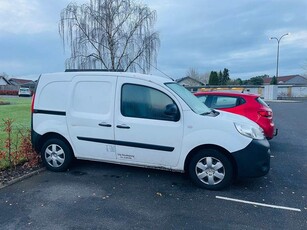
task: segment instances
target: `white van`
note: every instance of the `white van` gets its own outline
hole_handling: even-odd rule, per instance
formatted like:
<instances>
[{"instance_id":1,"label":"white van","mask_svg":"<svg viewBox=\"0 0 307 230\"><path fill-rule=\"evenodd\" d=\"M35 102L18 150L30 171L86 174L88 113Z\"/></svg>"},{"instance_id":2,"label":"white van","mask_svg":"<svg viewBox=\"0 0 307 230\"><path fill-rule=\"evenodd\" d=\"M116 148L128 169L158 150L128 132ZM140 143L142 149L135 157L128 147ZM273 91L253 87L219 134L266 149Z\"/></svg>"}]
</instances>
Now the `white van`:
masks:
<instances>
[{"instance_id":1,"label":"white van","mask_svg":"<svg viewBox=\"0 0 307 230\"><path fill-rule=\"evenodd\" d=\"M212 110L207 107L189 91L169 78L125 72L101 72L97 71L89 72L84 71L78 72L71 72L44 74L40 77L32 103L32 143L35 149L41 153L42 160L48 169L54 171L66 171L74 158L145 167L149 167L189 173L191 178L198 186L209 189L220 189L229 185L235 178L252 177L259 177L267 174L270 168L270 146L263 134L263 130L255 123L242 116L220 111Z\"/></svg>"}]
</instances>

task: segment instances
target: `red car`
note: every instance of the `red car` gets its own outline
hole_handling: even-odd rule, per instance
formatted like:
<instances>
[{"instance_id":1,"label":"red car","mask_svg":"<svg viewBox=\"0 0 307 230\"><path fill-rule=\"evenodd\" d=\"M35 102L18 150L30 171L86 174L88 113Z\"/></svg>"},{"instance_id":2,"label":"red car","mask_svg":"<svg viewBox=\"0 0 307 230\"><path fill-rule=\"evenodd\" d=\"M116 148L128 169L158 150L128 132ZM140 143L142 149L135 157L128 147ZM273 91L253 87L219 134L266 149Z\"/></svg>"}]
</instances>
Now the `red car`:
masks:
<instances>
[{"instance_id":1,"label":"red car","mask_svg":"<svg viewBox=\"0 0 307 230\"><path fill-rule=\"evenodd\" d=\"M212 91L208 92L200 92L194 93L204 104L213 109L217 109L237 114L242 115L257 123L264 131L265 136L269 139L273 139L273 136L277 134L277 130L275 130L273 119L273 113L271 108L261 99L259 95L236 92L227 92Z\"/></svg>"}]
</instances>

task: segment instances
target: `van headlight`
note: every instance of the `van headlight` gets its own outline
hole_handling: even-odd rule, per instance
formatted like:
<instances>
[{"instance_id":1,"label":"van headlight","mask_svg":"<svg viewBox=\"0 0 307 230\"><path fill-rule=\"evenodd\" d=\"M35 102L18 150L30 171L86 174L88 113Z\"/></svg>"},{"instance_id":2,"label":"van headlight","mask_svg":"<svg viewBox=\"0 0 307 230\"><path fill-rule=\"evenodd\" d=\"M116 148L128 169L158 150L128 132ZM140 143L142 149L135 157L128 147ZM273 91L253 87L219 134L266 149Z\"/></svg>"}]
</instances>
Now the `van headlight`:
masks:
<instances>
[{"instance_id":1,"label":"van headlight","mask_svg":"<svg viewBox=\"0 0 307 230\"><path fill-rule=\"evenodd\" d=\"M263 130L261 127L257 127L245 124L234 123L235 126L238 132L243 135L253 139L259 139L257 140L264 139L265 137L263 131Z\"/></svg>"}]
</instances>

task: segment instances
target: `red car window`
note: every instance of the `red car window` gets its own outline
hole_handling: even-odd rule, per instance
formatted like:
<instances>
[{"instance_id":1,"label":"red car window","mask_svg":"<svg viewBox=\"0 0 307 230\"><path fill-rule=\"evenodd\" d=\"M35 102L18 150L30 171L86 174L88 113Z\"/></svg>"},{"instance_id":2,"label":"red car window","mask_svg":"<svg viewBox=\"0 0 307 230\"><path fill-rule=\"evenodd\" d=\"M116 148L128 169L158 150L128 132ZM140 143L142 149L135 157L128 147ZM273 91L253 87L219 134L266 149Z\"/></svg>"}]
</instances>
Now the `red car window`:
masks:
<instances>
[{"instance_id":1,"label":"red car window","mask_svg":"<svg viewBox=\"0 0 307 230\"><path fill-rule=\"evenodd\" d=\"M237 97L225 96L212 96L212 99L211 108L217 108L215 109L222 108L229 108L234 107L238 105L238 99Z\"/></svg>"},{"instance_id":2,"label":"red car window","mask_svg":"<svg viewBox=\"0 0 307 230\"><path fill-rule=\"evenodd\" d=\"M208 96L206 95L201 95L197 97L203 102L204 103L205 103Z\"/></svg>"},{"instance_id":3,"label":"red car window","mask_svg":"<svg viewBox=\"0 0 307 230\"><path fill-rule=\"evenodd\" d=\"M261 104L265 106L265 107L269 107L268 104L259 97L255 99L257 100L256 101Z\"/></svg>"}]
</instances>

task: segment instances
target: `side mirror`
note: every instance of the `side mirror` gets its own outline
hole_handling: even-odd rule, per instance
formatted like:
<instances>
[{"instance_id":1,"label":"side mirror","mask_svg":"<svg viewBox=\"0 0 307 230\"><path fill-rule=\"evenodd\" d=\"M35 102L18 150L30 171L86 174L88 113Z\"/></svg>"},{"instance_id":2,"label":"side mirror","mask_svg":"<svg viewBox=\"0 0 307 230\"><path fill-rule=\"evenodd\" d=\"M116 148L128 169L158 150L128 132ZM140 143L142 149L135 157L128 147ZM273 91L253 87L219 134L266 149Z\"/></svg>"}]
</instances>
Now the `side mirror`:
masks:
<instances>
[{"instance_id":1,"label":"side mirror","mask_svg":"<svg viewBox=\"0 0 307 230\"><path fill-rule=\"evenodd\" d=\"M164 114L171 118L170 120L174 121L178 121L179 119L179 114L178 107L174 104L168 104L165 109Z\"/></svg>"}]
</instances>

